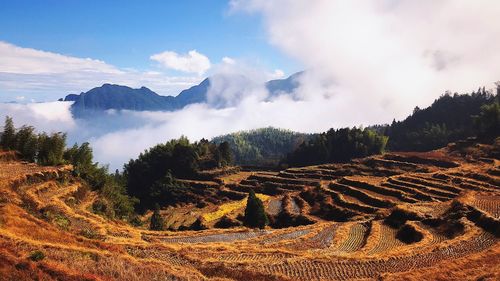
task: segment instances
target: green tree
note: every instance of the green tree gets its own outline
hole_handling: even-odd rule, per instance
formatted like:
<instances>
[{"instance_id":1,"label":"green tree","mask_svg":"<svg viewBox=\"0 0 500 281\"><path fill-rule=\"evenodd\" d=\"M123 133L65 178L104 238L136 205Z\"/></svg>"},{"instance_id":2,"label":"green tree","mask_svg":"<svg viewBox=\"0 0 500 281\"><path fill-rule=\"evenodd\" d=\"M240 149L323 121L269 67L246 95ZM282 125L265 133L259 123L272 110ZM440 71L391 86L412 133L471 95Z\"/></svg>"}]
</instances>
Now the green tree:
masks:
<instances>
[{"instance_id":1,"label":"green tree","mask_svg":"<svg viewBox=\"0 0 500 281\"><path fill-rule=\"evenodd\" d=\"M52 166L59 165L64 163L64 153L66 146L66 134L60 133L54 133L48 136L45 132L39 135L39 149L38 156L37 160L39 164L43 165Z\"/></svg>"},{"instance_id":2,"label":"green tree","mask_svg":"<svg viewBox=\"0 0 500 281\"><path fill-rule=\"evenodd\" d=\"M267 215L266 215L262 201L256 196L255 192L251 189L248 196L244 219L244 224L249 227L263 229L269 222Z\"/></svg>"},{"instance_id":3,"label":"green tree","mask_svg":"<svg viewBox=\"0 0 500 281\"><path fill-rule=\"evenodd\" d=\"M164 229L164 221L160 213L160 208L158 204L156 204L154 211L151 217L150 228L150 230L153 230L160 231Z\"/></svg>"},{"instance_id":4,"label":"green tree","mask_svg":"<svg viewBox=\"0 0 500 281\"><path fill-rule=\"evenodd\" d=\"M23 160L31 162L35 162L38 152L38 137L35 133L35 129L30 126L24 126L20 128L16 135L16 149L20 154Z\"/></svg>"},{"instance_id":5,"label":"green tree","mask_svg":"<svg viewBox=\"0 0 500 281\"><path fill-rule=\"evenodd\" d=\"M16 131L14 125L13 120L11 117L7 116L5 119L4 129L0 140L0 146L5 150L12 150L16 149Z\"/></svg>"},{"instance_id":6,"label":"green tree","mask_svg":"<svg viewBox=\"0 0 500 281\"><path fill-rule=\"evenodd\" d=\"M484 105L481 107L481 111L479 115L474 118L475 123L477 132L477 136L481 139L486 141L490 141L494 139L499 136L500 132L500 102L495 102L488 105Z\"/></svg>"},{"instance_id":7,"label":"green tree","mask_svg":"<svg viewBox=\"0 0 500 281\"><path fill-rule=\"evenodd\" d=\"M220 143L217 150L218 150L220 159L219 160L218 166L222 167L231 165L232 163L232 152L229 144L227 141L223 141L225 142Z\"/></svg>"},{"instance_id":8,"label":"green tree","mask_svg":"<svg viewBox=\"0 0 500 281\"><path fill-rule=\"evenodd\" d=\"M71 148L67 149L64 153L64 159L73 165L76 174L79 175L87 173L94 169L93 156L93 152L88 141L79 146L75 143Z\"/></svg>"}]
</instances>

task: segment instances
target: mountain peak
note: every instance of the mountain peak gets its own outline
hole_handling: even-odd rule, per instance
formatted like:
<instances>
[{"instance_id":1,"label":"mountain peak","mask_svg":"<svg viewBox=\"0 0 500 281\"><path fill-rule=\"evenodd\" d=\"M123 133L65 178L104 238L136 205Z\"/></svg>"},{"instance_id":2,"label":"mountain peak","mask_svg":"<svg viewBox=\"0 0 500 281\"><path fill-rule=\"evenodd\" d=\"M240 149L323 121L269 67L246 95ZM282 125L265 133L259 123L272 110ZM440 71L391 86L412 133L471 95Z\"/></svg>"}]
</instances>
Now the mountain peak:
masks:
<instances>
[{"instance_id":1,"label":"mountain peak","mask_svg":"<svg viewBox=\"0 0 500 281\"><path fill-rule=\"evenodd\" d=\"M167 111L180 109L190 104L206 102L208 90L211 82L210 78L206 78L198 84L180 92L177 96L161 96L144 86L136 89L126 86L108 83L104 83L102 86L93 88L87 92L77 95L73 94L66 96L65 101L74 101L72 108L74 113L81 116L86 111L90 112L95 111L113 109L119 110L156 111ZM272 80L266 83L266 87L272 95L283 93L290 93L299 85L296 77L302 73L297 73L285 79Z\"/></svg>"}]
</instances>

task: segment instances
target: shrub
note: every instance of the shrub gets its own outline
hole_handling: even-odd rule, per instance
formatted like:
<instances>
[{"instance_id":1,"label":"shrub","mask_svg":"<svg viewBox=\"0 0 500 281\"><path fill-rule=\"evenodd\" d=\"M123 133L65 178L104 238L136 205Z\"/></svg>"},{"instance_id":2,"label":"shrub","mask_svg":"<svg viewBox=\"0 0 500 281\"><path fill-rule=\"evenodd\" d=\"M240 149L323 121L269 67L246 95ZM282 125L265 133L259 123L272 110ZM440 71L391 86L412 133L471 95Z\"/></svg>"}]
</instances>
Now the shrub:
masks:
<instances>
[{"instance_id":1,"label":"shrub","mask_svg":"<svg viewBox=\"0 0 500 281\"><path fill-rule=\"evenodd\" d=\"M415 227L411 225L405 224L398 231L396 235L396 238L403 242L407 244L410 244L418 242L422 240L423 236L423 234L415 229Z\"/></svg>"},{"instance_id":2,"label":"shrub","mask_svg":"<svg viewBox=\"0 0 500 281\"><path fill-rule=\"evenodd\" d=\"M144 223L138 215L134 215L129 221L130 224L135 227L139 227L143 225Z\"/></svg>"},{"instance_id":3,"label":"shrub","mask_svg":"<svg viewBox=\"0 0 500 281\"><path fill-rule=\"evenodd\" d=\"M152 216L151 217L150 226L150 230L161 231L164 229L164 221L162 217L161 218L160 210L159 206L156 206Z\"/></svg>"},{"instance_id":4,"label":"shrub","mask_svg":"<svg viewBox=\"0 0 500 281\"><path fill-rule=\"evenodd\" d=\"M93 229L87 228L83 229L82 229L79 234L89 239L100 239L101 237L102 236Z\"/></svg>"},{"instance_id":5,"label":"shrub","mask_svg":"<svg viewBox=\"0 0 500 281\"><path fill-rule=\"evenodd\" d=\"M241 226L241 224L238 220L232 219L225 215L214 225L217 228L229 228L234 227Z\"/></svg>"},{"instance_id":6,"label":"shrub","mask_svg":"<svg viewBox=\"0 0 500 281\"><path fill-rule=\"evenodd\" d=\"M188 228L191 230L199 231L200 230L204 230L208 228L206 225L206 221L202 218L204 217L200 217ZM180 226L179 229L180 230L181 230Z\"/></svg>"},{"instance_id":7,"label":"shrub","mask_svg":"<svg viewBox=\"0 0 500 281\"><path fill-rule=\"evenodd\" d=\"M39 261L43 260L45 258L45 254L41 251L38 250L31 252L29 256L29 259L36 262Z\"/></svg>"}]
</instances>

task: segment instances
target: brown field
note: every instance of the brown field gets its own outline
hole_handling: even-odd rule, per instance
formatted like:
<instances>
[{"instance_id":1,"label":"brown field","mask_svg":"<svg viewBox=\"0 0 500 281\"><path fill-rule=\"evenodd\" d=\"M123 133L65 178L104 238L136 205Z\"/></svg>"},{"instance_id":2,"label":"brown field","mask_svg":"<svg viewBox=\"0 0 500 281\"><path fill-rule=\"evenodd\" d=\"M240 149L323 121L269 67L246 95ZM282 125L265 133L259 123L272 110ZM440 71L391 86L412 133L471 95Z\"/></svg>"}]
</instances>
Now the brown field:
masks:
<instances>
[{"instance_id":1,"label":"brown field","mask_svg":"<svg viewBox=\"0 0 500 281\"><path fill-rule=\"evenodd\" d=\"M289 169L279 172L214 172L207 181L188 181L184 182L211 192L204 205L187 204L162 210L169 231L148 231L147 226L150 213L144 215L145 227L134 227L122 221L109 220L91 212L91 205L98 195L84 189L80 180L71 176L71 167L42 167L17 161L14 153L0 152L0 280L353 280L500 280L500 191L499 160L493 156L494 147L476 145L470 154L463 155L448 148L426 153L393 153L356 160L346 164L331 164ZM243 212L246 194L252 187L264 201L271 223L265 230L252 230L240 226L226 229L218 228L218 222L224 218L238 222ZM205 218L207 230L199 231L186 230L200 217ZM33 257L38 250L46 257L37 261ZM417 236L421 238L411 242L403 241Z\"/></svg>"}]
</instances>

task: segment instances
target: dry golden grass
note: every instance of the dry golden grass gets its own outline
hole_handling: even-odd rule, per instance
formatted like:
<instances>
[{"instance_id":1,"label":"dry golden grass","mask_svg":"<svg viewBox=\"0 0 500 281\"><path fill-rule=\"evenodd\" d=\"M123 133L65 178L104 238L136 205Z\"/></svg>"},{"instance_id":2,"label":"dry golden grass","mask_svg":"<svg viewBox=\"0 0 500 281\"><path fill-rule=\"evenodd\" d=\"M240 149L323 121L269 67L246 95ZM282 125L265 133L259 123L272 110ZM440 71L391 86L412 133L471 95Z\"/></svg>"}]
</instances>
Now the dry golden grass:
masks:
<instances>
[{"instance_id":1,"label":"dry golden grass","mask_svg":"<svg viewBox=\"0 0 500 281\"><path fill-rule=\"evenodd\" d=\"M209 213L205 213L201 216L203 217L205 221L210 222L217 220L237 210L243 209L246 205L247 198L244 199L239 201L228 203L223 204L217 208L217 210ZM263 194L256 194L257 198L258 198L264 202L268 200L271 197Z\"/></svg>"},{"instance_id":2,"label":"dry golden grass","mask_svg":"<svg viewBox=\"0 0 500 281\"><path fill-rule=\"evenodd\" d=\"M317 224L282 229L250 230L243 227L228 229L210 229L202 231L149 231L145 227L137 228L121 221L111 221L88 210L98 195L90 191L76 196L80 186L76 178L70 185L60 180L71 167L44 167L18 162L7 154L0 152L0 280L317 280L375 279L388 280L499 280L500 240L466 218L460 219L465 228L463 234L451 239L436 239L435 234L420 222L410 221L406 222L424 235L421 241L411 244L405 244L395 238L396 231L383 224L383 220L393 209L385 208L374 214L362 214L346 222L332 222L320 217ZM164 216L177 224L187 224L200 215L212 225L224 216L234 217L243 211L247 199L230 201L219 206L213 204L203 208L187 206L161 212ZM473 173L484 174L498 163L468 162L449 156L443 151L428 153L406 153L401 156L460 162L462 166L448 169L432 167L425 177L430 177L434 172L445 173L459 180L462 174ZM465 190L454 201L484 213L485 218L498 223L496 215L499 193ZM397 202L398 209L417 214L422 217L443 217L451 206L451 202L430 201L414 203ZM295 185L290 185L287 193L273 196L257 193L262 201L285 197L300 201L299 215L309 215L314 206L304 201ZM358 175L348 178L377 186L385 182L386 177L367 174L367 167L361 167ZM255 172L239 172L219 177L226 184L237 184ZM314 176L323 173L319 167L308 167L295 170L300 181L306 171ZM486 180L500 180L494 174L488 178L477 178L469 181L487 186ZM265 179L287 181L276 173L260 173ZM35 251L41 251L46 257L38 262L28 258ZM354 200L365 200L365 205L370 203L370 197L358 199L359 194L349 194ZM332 179L315 179L310 182L321 182L325 188ZM368 196L393 199L367 191ZM343 169L341 164L334 164L329 169ZM70 204L67 199L74 196L80 198ZM348 166L353 172L357 166ZM451 180L445 184L455 184Z\"/></svg>"}]
</instances>

